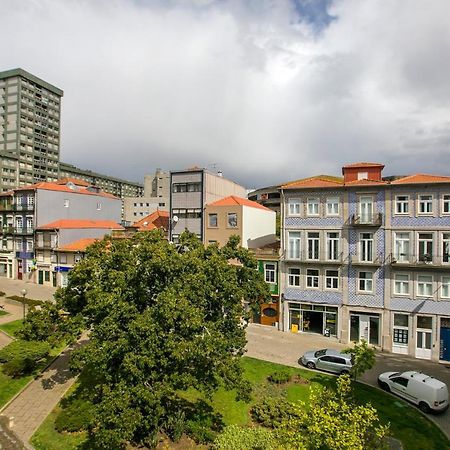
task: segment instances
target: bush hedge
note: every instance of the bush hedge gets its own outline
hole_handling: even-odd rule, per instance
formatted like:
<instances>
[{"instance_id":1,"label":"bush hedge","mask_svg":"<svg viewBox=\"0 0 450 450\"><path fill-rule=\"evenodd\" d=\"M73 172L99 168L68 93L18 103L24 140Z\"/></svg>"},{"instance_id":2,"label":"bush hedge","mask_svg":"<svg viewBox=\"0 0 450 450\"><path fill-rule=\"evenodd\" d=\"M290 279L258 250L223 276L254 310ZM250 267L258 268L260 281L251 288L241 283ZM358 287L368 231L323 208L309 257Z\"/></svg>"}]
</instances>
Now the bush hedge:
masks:
<instances>
[{"instance_id":1,"label":"bush hedge","mask_svg":"<svg viewBox=\"0 0 450 450\"><path fill-rule=\"evenodd\" d=\"M50 351L50 345L45 342L33 341L15 340L2 349L0 351L0 362L3 363L3 372L8 375L13 377L17 377L21 375L31 373L36 367L39 361L47 357Z\"/></svg>"},{"instance_id":2,"label":"bush hedge","mask_svg":"<svg viewBox=\"0 0 450 450\"><path fill-rule=\"evenodd\" d=\"M294 416L294 411L291 403L282 398L272 398L268 397L257 403L251 408L251 415L253 420L264 427L271 428L275 428L279 426L283 420L287 419Z\"/></svg>"},{"instance_id":3,"label":"bush hedge","mask_svg":"<svg viewBox=\"0 0 450 450\"><path fill-rule=\"evenodd\" d=\"M80 398L74 400L61 411L56 418L55 423L55 427L58 432L74 432L87 430L93 418L93 405L90 401Z\"/></svg>"},{"instance_id":4,"label":"bush hedge","mask_svg":"<svg viewBox=\"0 0 450 450\"><path fill-rule=\"evenodd\" d=\"M33 307L41 305L45 303L44 301L40 300L33 299L16 295L12 295L14 296L9 296L6 298L16 301L20 303L24 303L30 307Z\"/></svg>"},{"instance_id":5,"label":"bush hedge","mask_svg":"<svg viewBox=\"0 0 450 450\"><path fill-rule=\"evenodd\" d=\"M268 376L268 381L275 384L283 384L289 382L291 379L291 374L287 371L277 371Z\"/></svg>"}]
</instances>

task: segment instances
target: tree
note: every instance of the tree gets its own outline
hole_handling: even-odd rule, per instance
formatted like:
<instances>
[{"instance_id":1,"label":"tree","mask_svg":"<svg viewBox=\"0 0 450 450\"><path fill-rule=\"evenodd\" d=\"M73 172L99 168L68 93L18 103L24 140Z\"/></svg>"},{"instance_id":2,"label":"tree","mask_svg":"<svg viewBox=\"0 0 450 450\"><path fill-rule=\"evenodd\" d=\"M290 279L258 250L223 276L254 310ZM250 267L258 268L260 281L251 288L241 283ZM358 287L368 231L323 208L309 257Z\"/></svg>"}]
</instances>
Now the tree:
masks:
<instances>
[{"instance_id":1,"label":"tree","mask_svg":"<svg viewBox=\"0 0 450 450\"><path fill-rule=\"evenodd\" d=\"M337 379L337 390L312 388L310 397L309 404L299 403L293 406L297 409L295 416L283 423L278 431L279 442L285 449L308 450L330 449L335 450L368 450L384 448L383 439L388 430L388 426L380 425L377 411L370 404L359 405L354 402L351 396L351 382L349 376L344 375Z\"/></svg>"},{"instance_id":2,"label":"tree","mask_svg":"<svg viewBox=\"0 0 450 450\"><path fill-rule=\"evenodd\" d=\"M209 395L221 385L248 394L248 384L243 381L239 359L243 354L246 341L243 320L243 300L253 304L271 297L266 285L256 269L256 261L247 250L238 246L239 239L233 238L222 249L215 246L204 247L194 235L186 233L181 236L179 244L172 244L163 239L162 233L156 230L148 233L138 233L130 239L116 239L106 238L90 247L85 257L69 274L68 286L57 294L58 304L73 315L82 314L90 331L90 342L76 353L73 366L79 369L90 365L101 376L94 383L94 417L90 430L94 444L101 448L121 448L128 442L152 445L157 433L169 423L179 404L178 392L193 387Z\"/></svg>"},{"instance_id":3,"label":"tree","mask_svg":"<svg viewBox=\"0 0 450 450\"><path fill-rule=\"evenodd\" d=\"M353 347L343 350L344 353L351 354L352 358L352 366L351 373L356 381L358 376L361 376L365 371L369 370L374 366L376 361L375 356L375 350L373 347L369 347L367 342L365 340L361 340L359 343L355 343Z\"/></svg>"}]
</instances>

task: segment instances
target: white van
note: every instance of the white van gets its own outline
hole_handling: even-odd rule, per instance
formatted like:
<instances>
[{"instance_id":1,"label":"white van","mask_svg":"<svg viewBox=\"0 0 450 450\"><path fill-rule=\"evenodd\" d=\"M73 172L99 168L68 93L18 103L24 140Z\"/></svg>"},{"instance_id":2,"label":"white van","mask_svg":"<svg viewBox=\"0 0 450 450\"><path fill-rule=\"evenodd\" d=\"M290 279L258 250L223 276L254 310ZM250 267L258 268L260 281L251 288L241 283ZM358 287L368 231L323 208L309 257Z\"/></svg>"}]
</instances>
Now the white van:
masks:
<instances>
[{"instance_id":1,"label":"white van","mask_svg":"<svg viewBox=\"0 0 450 450\"><path fill-rule=\"evenodd\" d=\"M378 383L381 388L387 391L395 394L417 405L422 411L427 413L432 411L439 412L443 412L449 407L448 390L446 384L432 377L417 371L408 371L403 373L395 372L386 372L378 376Z\"/></svg>"}]
</instances>

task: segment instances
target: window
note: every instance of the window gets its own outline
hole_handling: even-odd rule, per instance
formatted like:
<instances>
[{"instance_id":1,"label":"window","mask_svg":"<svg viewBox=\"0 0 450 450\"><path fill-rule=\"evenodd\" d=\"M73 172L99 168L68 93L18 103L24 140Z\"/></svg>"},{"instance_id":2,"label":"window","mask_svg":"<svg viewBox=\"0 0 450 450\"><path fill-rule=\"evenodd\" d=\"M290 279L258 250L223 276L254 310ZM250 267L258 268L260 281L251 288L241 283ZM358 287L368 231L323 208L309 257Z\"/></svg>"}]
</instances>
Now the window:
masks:
<instances>
[{"instance_id":1,"label":"window","mask_svg":"<svg viewBox=\"0 0 450 450\"><path fill-rule=\"evenodd\" d=\"M289 268L288 271L288 285L291 287L299 287L300 285L300 269L298 268Z\"/></svg>"},{"instance_id":2,"label":"window","mask_svg":"<svg viewBox=\"0 0 450 450\"><path fill-rule=\"evenodd\" d=\"M33 250L33 241L31 240L27 240L26 243L26 251L28 252L32 252Z\"/></svg>"},{"instance_id":3,"label":"window","mask_svg":"<svg viewBox=\"0 0 450 450\"><path fill-rule=\"evenodd\" d=\"M238 224L237 223L237 213L228 213L227 217L227 221L228 227L235 228L237 228Z\"/></svg>"},{"instance_id":4,"label":"window","mask_svg":"<svg viewBox=\"0 0 450 450\"><path fill-rule=\"evenodd\" d=\"M18 239L16 242L16 250L18 251L22 251L23 249L23 243L21 239Z\"/></svg>"},{"instance_id":5,"label":"window","mask_svg":"<svg viewBox=\"0 0 450 450\"><path fill-rule=\"evenodd\" d=\"M358 281L359 291L364 292L371 293L373 290L373 272L363 271L358 273Z\"/></svg>"},{"instance_id":6,"label":"window","mask_svg":"<svg viewBox=\"0 0 450 450\"><path fill-rule=\"evenodd\" d=\"M34 204L34 195L30 194L27 198L27 202L28 206L33 206Z\"/></svg>"},{"instance_id":7,"label":"window","mask_svg":"<svg viewBox=\"0 0 450 450\"><path fill-rule=\"evenodd\" d=\"M264 265L264 271L265 281L268 283L275 283L276 281L276 265L272 263L267 263L265 264Z\"/></svg>"},{"instance_id":8,"label":"window","mask_svg":"<svg viewBox=\"0 0 450 450\"><path fill-rule=\"evenodd\" d=\"M319 198L308 198L307 201L307 212L308 216L318 216L319 214Z\"/></svg>"},{"instance_id":9,"label":"window","mask_svg":"<svg viewBox=\"0 0 450 450\"><path fill-rule=\"evenodd\" d=\"M419 199L418 212L420 214L432 214L433 212L433 196L431 195L419 195Z\"/></svg>"},{"instance_id":10,"label":"window","mask_svg":"<svg viewBox=\"0 0 450 450\"><path fill-rule=\"evenodd\" d=\"M327 260L330 260L335 261L339 259L339 233L337 232L327 232L326 235L327 256Z\"/></svg>"},{"instance_id":11,"label":"window","mask_svg":"<svg viewBox=\"0 0 450 450\"><path fill-rule=\"evenodd\" d=\"M329 216L338 216L339 214L339 197L327 197L326 202L326 215Z\"/></svg>"},{"instance_id":12,"label":"window","mask_svg":"<svg viewBox=\"0 0 450 450\"><path fill-rule=\"evenodd\" d=\"M407 195L403 195L401 196L396 196L395 205L395 214L409 214L409 196Z\"/></svg>"},{"instance_id":13,"label":"window","mask_svg":"<svg viewBox=\"0 0 450 450\"><path fill-rule=\"evenodd\" d=\"M70 203L68 199L65 199L64 202L64 207L67 208L69 207Z\"/></svg>"},{"instance_id":14,"label":"window","mask_svg":"<svg viewBox=\"0 0 450 450\"><path fill-rule=\"evenodd\" d=\"M288 202L288 214L291 215L300 215L300 200L298 199L289 199Z\"/></svg>"},{"instance_id":15,"label":"window","mask_svg":"<svg viewBox=\"0 0 450 450\"><path fill-rule=\"evenodd\" d=\"M61 253L60 256L60 263L66 264L67 262L67 255L65 253Z\"/></svg>"},{"instance_id":16,"label":"window","mask_svg":"<svg viewBox=\"0 0 450 450\"><path fill-rule=\"evenodd\" d=\"M44 253L40 252L36 253L36 258L38 262L43 262L44 260Z\"/></svg>"},{"instance_id":17,"label":"window","mask_svg":"<svg viewBox=\"0 0 450 450\"><path fill-rule=\"evenodd\" d=\"M395 233L394 244L394 257L397 262L409 262L410 252L410 233Z\"/></svg>"},{"instance_id":18,"label":"window","mask_svg":"<svg viewBox=\"0 0 450 450\"><path fill-rule=\"evenodd\" d=\"M441 297L444 298L450 298L450 276L443 276L441 280Z\"/></svg>"},{"instance_id":19,"label":"window","mask_svg":"<svg viewBox=\"0 0 450 450\"><path fill-rule=\"evenodd\" d=\"M433 233L419 233L418 236L419 261L425 262L427 263L432 262L433 254Z\"/></svg>"},{"instance_id":20,"label":"window","mask_svg":"<svg viewBox=\"0 0 450 450\"><path fill-rule=\"evenodd\" d=\"M409 380L405 378L401 377L396 377L398 378L393 378L392 381L398 385L399 385L403 387L407 387L408 383Z\"/></svg>"},{"instance_id":21,"label":"window","mask_svg":"<svg viewBox=\"0 0 450 450\"><path fill-rule=\"evenodd\" d=\"M16 217L16 228L21 229L23 226L23 218L21 216L17 216L19 217Z\"/></svg>"},{"instance_id":22,"label":"window","mask_svg":"<svg viewBox=\"0 0 450 450\"><path fill-rule=\"evenodd\" d=\"M218 218L217 213L212 213L208 215L208 221L209 227L217 227L218 225Z\"/></svg>"},{"instance_id":23,"label":"window","mask_svg":"<svg viewBox=\"0 0 450 450\"><path fill-rule=\"evenodd\" d=\"M420 296L425 296L427 297L432 296L433 292L433 276L431 275L418 275L417 280L417 295Z\"/></svg>"},{"instance_id":24,"label":"window","mask_svg":"<svg viewBox=\"0 0 450 450\"><path fill-rule=\"evenodd\" d=\"M445 214L450 214L450 194L444 194L443 197L442 213Z\"/></svg>"},{"instance_id":25,"label":"window","mask_svg":"<svg viewBox=\"0 0 450 450\"><path fill-rule=\"evenodd\" d=\"M82 259L82 255L80 254L75 254L74 257L74 262L77 263L81 261Z\"/></svg>"},{"instance_id":26,"label":"window","mask_svg":"<svg viewBox=\"0 0 450 450\"><path fill-rule=\"evenodd\" d=\"M306 286L309 288L318 288L319 286L319 270L315 269L307 269L306 274Z\"/></svg>"},{"instance_id":27,"label":"window","mask_svg":"<svg viewBox=\"0 0 450 450\"><path fill-rule=\"evenodd\" d=\"M409 293L409 275L407 274L395 274L394 277L394 294L399 295L408 295Z\"/></svg>"},{"instance_id":28,"label":"window","mask_svg":"<svg viewBox=\"0 0 450 450\"><path fill-rule=\"evenodd\" d=\"M442 236L442 262L445 263L449 263L450 261L450 233L443 233Z\"/></svg>"},{"instance_id":29,"label":"window","mask_svg":"<svg viewBox=\"0 0 450 450\"><path fill-rule=\"evenodd\" d=\"M357 179L360 180L367 180L368 178L368 172L358 172Z\"/></svg>"},{"instance_id":30,"label":"window","mask_svg":"<svg viewBox=\"0 0 450 450\"><path fill-rule=\"evenodd\" d=\"M338 289L339 287L339 271L337 270L326 270L326 288L329 289Z\"/></svg>"},{"instance_id":31,"label":"window","mask_svg":"<svg viewBox=\"0 0 450 450\"><path fill-rule=\"evenodd\" d=\"M319 233L317 232L308 232L307 235L308 255L308 259L311 260L318 260L319 258Z\"/></svg>"},{"instance_id":32,"label":"window","mask_svg":"<svg viewBox=\"0 0 450 450\"><path fill-rule=\"evenodd\" d=\"M26 220L26 226L28 230L32 230L33 228L33 218L31 217L27 217Z\"/></svg>"},{"instance_id":33,"label":"window","mask_svg":"<svg viewBox=\"0 0 450 450\"><path fill-rule=\"evenodd\" d=\"M103 205L99 202L97 202L97 207L96 208L97 210L101 210L102 206Z\"/></svg>"},{"instance_id":34,"label":"window","mask_svg":"<svg viewBox=\"0 0 450 450\"><path fill-rule=\"evenodd\" d=\"M288 255L289 259L300 259L300 232L289 232L288 235Z\"/></svg>"},{"instance_id":35,"label":"window","mask_svg":"<svg viewBox=\"0 0 450 450\"><path fill-rule=\"evenodd\" d=\"M373 233L360 233L360 261L367 262L372 262L373 260Z\"/></svg>"},{"instance_id":36,"label":"window","mask_svg":"<svg viewBox=\"0 0 450 450\"><path fill-rule=\"evenodd\" d=\"M406 346L408 343L408 315L402 314L394 314L393 340L394 344L398 344Z\"/></svg>"}]
</instances>

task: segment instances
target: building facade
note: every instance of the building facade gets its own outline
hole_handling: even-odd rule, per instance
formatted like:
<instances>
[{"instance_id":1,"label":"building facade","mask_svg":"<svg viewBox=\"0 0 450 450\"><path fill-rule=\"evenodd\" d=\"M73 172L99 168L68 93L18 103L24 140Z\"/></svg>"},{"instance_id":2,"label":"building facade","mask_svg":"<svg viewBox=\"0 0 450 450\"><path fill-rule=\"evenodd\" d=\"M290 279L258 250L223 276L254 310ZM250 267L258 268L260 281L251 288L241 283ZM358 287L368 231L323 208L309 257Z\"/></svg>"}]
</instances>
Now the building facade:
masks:
<instances>
[{"instance_id":1,"label":"building facade","mask_svg":"<svg viewBox=\"0 0 450 450\"><path fill-rule=\"evenodd\" d=\"M9 189L41 181L55 181L58 177L58 172L60 152L60 119L62 90L29 73L22 69L14 69L0 72L0 154L2 158L2 176L0 180L0 190L4 192Z\"/></svg>"},{"instance_id":2,"label":"building facade","mask_svg":"<svg viewBox=\"0 0 450 450\"><path fill-rule=\"evenodd\" d=\"M212 202L228 196L233 195L240 197L246 197L246 192L245 188L232 181L225 178L220 174L215 174L205 169L197 168L193 168L182 171L176 171L170 172L170 240L176 242L183 231L188 230L195 234L204 242L204 211L205 205Z\"/></svg>"},{"instance_id":3,"label":"building facade","mask_svg":"<svg viewBox=\"0 0 450 450\"><path fill-rule=\"evenodd\" d=\"M287 184L281 187L283 220L282 245L282 326L284 330L313 332L334 336L346 343L363 339L384 350L428 359L450 361L450 279L447 274L450 232L450 177L419 175L404 177L382 178L383 164L359 163L343 167L343 178L318 176Z\"/></svg>"}]
</instances>

